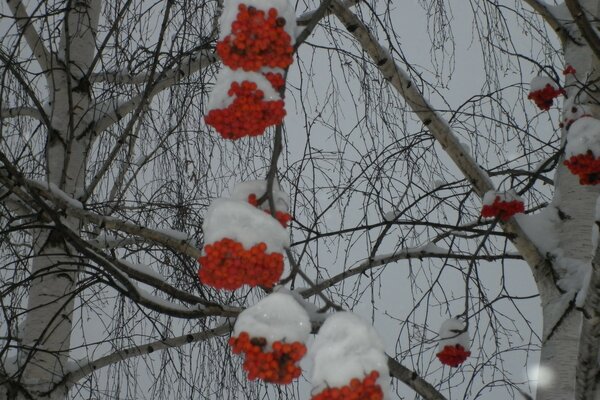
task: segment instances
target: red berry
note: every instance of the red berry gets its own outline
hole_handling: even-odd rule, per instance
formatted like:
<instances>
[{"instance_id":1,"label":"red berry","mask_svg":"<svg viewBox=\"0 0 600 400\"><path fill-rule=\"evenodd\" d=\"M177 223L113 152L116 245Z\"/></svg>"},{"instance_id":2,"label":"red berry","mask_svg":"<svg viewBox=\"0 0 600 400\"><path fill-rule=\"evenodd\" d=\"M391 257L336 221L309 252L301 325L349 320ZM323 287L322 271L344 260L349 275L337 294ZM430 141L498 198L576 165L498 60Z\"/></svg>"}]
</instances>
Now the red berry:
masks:
<instances>
[{"instance_id":1,"label":"red berry","mask_svg":"<svg viewBox=\"0 0 600 400\"><path fill-rule=\"evenodd\" d=\"M376 383L380 373L376 371L372 371L362 380L356 378L352 379L348 385L341 387L327 388L319 393L311 397L311 400L383 400L383 391L380 385Z\"/></svg>"},{"instance_id":2,"label":"red berry","mask_svg":"<svg viewBox=\"0 0 600 400\"><path fill-rule=\"evenodd\" d=\"M231 28L231 33L217 43L216 50L225 65L233 69L241 68L247 71L259 71L262 67L287 68L293 61L293 48L290 35L283 28L286 23L285 19L278 16L277 10L272 8L266 13L253 7L247 7L243 4L238 7L239 12Z\"/></svg>"},{"instance_id":3,"label":"red berry","mask_svg":"<svg viewBox=\"0 0 600 400\"><path fill-rule=\"evenodd\" d=\"M444 347L442 351L436 354L441 363L453 367L457 367L461 364L471 355L471 351L466 351L462 345L457 344L455 345L448 345Z\"/></svg>"},{"instance_id":4,"label":"red berry","mask_svg":"<svg viewBox=\"0 0 600 400\"><path fill-rule=\"evenodd\" d=\"M525 211L523 202L518 200L509 201L505 201L500 198L500 196L496 196L495 201L491 204L482 205L481 215L488 218L499 217L502 221L506 221L515 214L519 213L523 213Z\"/></svg>"},{"instance_id":5,"label":"red berry","mask_svg":"<svg viewBox=\"0 0 600 400\"><path fill-rule=\"evenodd\" d=\"M251 338L247 332L241 332L239 336L230 338L229 343L234 354L239 354L243 353L246 357L242 367L247 371L249 380L261 379L266 382L281 384L288 384L301 375L301 369L297 364L307 352L306 348L304 344L300 342L287 343L278 341L274 342L271 347L271 351L266 350L268 341L264 338Z\"/></svg>"},{"instance_id":6,"label":"red berry","mask_svg":"<svg viewBox=\"0 0 600 400\"><path fill-rule=\"evenodd\" d=\"M566 75L570 74L574 74L576 73L576 69L570 65L567 65L563 71L563 74Z\"/></svg>"},{"instance_id":7,"label":"red berry","mask_svg":"<svg viewBox=\"0 0 600 400\"><path fill-rule=\"evenodd\" d=\"M284 102L282 100L270 101L265 101L263 92L257 89L256 83L244 80L241 84L237 82L232 83L228 92L229 96L235 97L232 103L225 109L212 109L205 117L205 122L213 127L225 138L234 140L247 136L256 136L261 135L268 126L280 124L285 116Z\"/></svg>"},{"instance_id":8,"label":"red berry","mask_svg":"<svg viewBox=\"0 0 600 400\"><path fill-rule=\"evenodd\" d=\"M553 99L565 94L566 94L565 90L561 88L557 89L550 84L546 84L544 88L529 93L528 99L533 100L538 107L542 110L549 110L553 103Z\"/></svg>"},{"instance_id":9,"label":"red berry","mask_svg":"<svg viewBox=\"0 0 600 400\"><path fill-rule=\"evenodd\" d=\"M198 275L202 283L218 289L235 290L244 285L270 287L279 281L283 272L283 255L279 253L265 254L266 245L262 242L246 250L241 243L228 238L225 238L212 244L207 244L204 248L204 254L198 260L201 265Z\"/></svg>"},{"instance_id":10,"label":"red berry","mask_svg":"<svg viewBox=\"0 0 600 400\"><path fill-rule=\"evenodd\" d=\"M595 185L600 183L600 158L595 157L592 151L588 150L585 154L574 155L562 163L569 169L572 174L579 176L579 181L581 185Z\"/></svg>"}]
</instances>

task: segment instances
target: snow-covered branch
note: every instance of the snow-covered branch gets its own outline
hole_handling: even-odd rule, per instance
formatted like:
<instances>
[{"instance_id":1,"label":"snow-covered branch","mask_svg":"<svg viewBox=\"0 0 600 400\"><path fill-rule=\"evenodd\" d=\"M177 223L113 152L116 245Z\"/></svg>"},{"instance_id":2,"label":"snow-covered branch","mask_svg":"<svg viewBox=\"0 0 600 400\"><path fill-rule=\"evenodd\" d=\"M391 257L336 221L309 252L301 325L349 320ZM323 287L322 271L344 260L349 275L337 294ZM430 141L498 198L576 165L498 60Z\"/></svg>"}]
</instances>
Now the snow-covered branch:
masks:
<instances>
[{"instance_id":1,"label":"snow-covered branch","mask_svg":"<svg viewBox=\"0 0 600 400\"><path fill-rule=\"evenodd\" d=\"M569 36L568 32L564 25L557 16L552 7L545 2L541 0L522 0L526 3L545 20L548 25L554 30L560 39L563 43Z\"/></svg>"},{"instance_id":2,"label":"snow-covered branch","mask_svg":"<svg viewBox=\"0 0 600 400\"><path fill-rule=\"evenodd\" d=\"M600 59L600 38L597 32L586 15L585 11L578 0L565 0L565 3L570 13L578 27L581 34L598 59Z\"/></svg>"},{"instance_id":3,"label":"snow-covered branch","mask_svg":"<svg viewBox=\"0 0 600 400\"><path fill-rule=\"evenodd\" d=\"M16 107L10 108L0 109L0 118L30 117L36 119L43 122L43 119L38 109L31 107Z\"/></svg>"},{"instance_id":4,"label":"snow-covered branch","mask_svg":"<svg viewBox=\"0 0 600 400\"><path fill-rule=\"evenodd\" d=\"M185 345L202 341L218 336L224 335L230 332L232 328L231 324L225 323L215 328L200 332L192 333L173 338L167 339L119 350L115 352L92 361L78 369L69 373L64 378L62 382L68 386L72 386L87 375L101 368L135 357L170 348L177 348Z\"/></svg>"},{"instance_id":5,"label":"snow-covered branch","mask_svg":"<svg viewBox=\"0 0 600 400\"><path fill-rule=\"evenodd\" d=\"M358 17L354 14L338 0L333 0L331 5L334 13L370 57L382 74L400 94L429 131L442 146L448 155L471 184L475 192L482 198L487 192L495 189L491 179L464 148L448 123L429 103L420 92L408 74L395 62L390 54L376 39ZM531 267L543 299L556 296L559 292L553 280L551 264L528 237L515 220L511 219L502 225L506 232L511 235L514 244L523 257Z\"/></svg>"},{"instance_id":6,"label":"snow-covered branch","mask_svg":"<svg viewBox=\"0 0 600 400\"><path fill-rule=\"evenodd\" d=\"M138 236L146 241L161 244L195 259L201 256L201 251L189 243L189 238L178 235L173 231L159 230L149 228L112 217L108 217L83 209L81 204L64 193L54 186L49 186L43 183L27 180L26 183L29 188L34 188L39 195L45 199L51 201L57 209L64 209L67 214L97 225L102 228L121 231L130 234Z\"/></svg>"},{"instance_id":7,"label":"snow-covered branch","mask_svg":"<svg viewBox=\"0 0 600 400\"><path fill-rule=\"evenodd\" d=\"M38 33L35 29L32 23L32 19L28 14L24 5L21 0L7 0L8 5L16 21L17 25L23 34L28 45L46 76L50 73L53 61L52 55L44 45Z\"/></svg>"}]
</instances>

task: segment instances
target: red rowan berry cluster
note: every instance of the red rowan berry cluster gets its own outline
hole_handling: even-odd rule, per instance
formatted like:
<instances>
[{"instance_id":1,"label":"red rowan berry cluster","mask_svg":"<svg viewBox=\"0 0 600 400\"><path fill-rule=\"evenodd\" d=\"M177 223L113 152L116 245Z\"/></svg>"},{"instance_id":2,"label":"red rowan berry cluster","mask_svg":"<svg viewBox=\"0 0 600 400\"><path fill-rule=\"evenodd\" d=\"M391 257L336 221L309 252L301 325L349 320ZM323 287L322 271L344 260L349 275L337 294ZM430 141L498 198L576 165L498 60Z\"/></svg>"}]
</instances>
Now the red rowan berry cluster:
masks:
<instances>
[{"instance_id":1,"label":"red rowan berry cluster","mask_svg":"<svg viewBox=\"0 0 600 400\"><path fill-rule=\"evenodd\" d=\"M279 17L276 8L270 8L267 13L252 6L240 4L238 10L237 18L231 26L231 33L217 43L216 50L225 65L233 69L241 68L247 71L257 71L264 67L286 68L293 63L293 48L290 35L283 28L286 23L285 18Z\"/></svg>"},{"instance_id":2,"label":"red rowan berry cluster","mask_svg":"<svg viewBox=\"0 0 600 400\"><path fill-rule=\"evenodd\" d=\"M442 351L436 354L441 363L453 367L457 367L465 361L471 354L471 352L466 350L461 344L457 344L455 345L448 345L444 347Z\"/></svg>"},{"instance_id":3,"label":"red rowan berry cluster","mask_svg":"<svg viewBox=\"0 0 600 400\"><path fill-rule=\"evenodd\" d=\"M225 238L214 243L205 245L204 250L205 255L201 256L198 261L201 265L198 274L202 283L218 289L235 290L246 284L252 287L259 286L271 288L278 282L283 272L283 255L279 253L266 254L267 245L262 242L253 246L248 250L240 243L229 238Z\"/></svg>"},{"instance_id":4,"label":"red rowan berry cluster","mask_svg":"<svg viewBox=\"0 0 600 400\"><path fill-rule=\"evenodd\" d=\"M362 380L355 378L351 380L349 384L340 388L328 388L317 394L312 396L311 400L383 400L383 392L381 386L376 383L376 382L379 377L379 373L377 371L373 371Z\"/></svg>"},{"instance_id":5,"label":"red rowan berry cluster","mask_svg":"<svg viewBox=\"0 0 600 400\"><path fill-rule=\"evenodd\" d=\"M280 384L288 384L301 375L301 370L297 364L306 353L307 349L303 343L299 342L287 343L279 341L274 342L271 347L273 351L265 351L268 345L266 338L251 338L247 332L241 332L238 337L231 337L229 343L234 354L239 354L243 353L246 357L242 367L248 372L248 380L260 379L266 382Z\"/></svg>"},{"instance_id":6,"label":"red rowan berry cluster","mask_svg":"<svg viewBox=\"0 0 600 400\"><path fill-rule=\"evenodd\" d=\"M288 224L292 219L292 216L288 213L281 211L275 211L275 219L285 228L287 228ZM256 194L250 194L248 197L248 203L256 207L258 207L259 206L258 201ZM264 211L270 215L270 211L268 209Z\"/></svg>"},{"instance_id":7,"label":"red rowan berry cluster","mask_svg":"<svg viewBox=\"0 0 600 400\"><path fill-rule=\"evenodd\" d=\"M595 157L592 151L588 150L585 154L574 155L567 160L564 161L564 165L567 166L572 174L579 176L579 181L581 185L595 185L600 183L600 158Z\"/></svg>"},{"instance_id":8,"label":"red rowan berry cluster","mask_svg":"<svg viewBox=\"0 0 600 400\"><path fill-rule=\"evenodd\" d=\"M482 206L481 216L490 218L495 217L499 217L502 221L506 221L515 214L519 213L523 213L525 211L523 202L519 200L506 201L502 200L500 196L497 196L492 204L486 204Z\"/></svg>"},{"instance_id":9,"label":"red rowan berry cluster","mask_svg":"<svg viewBox=\"0 0 600 400\"><path fill-rule=\"evenodd\" d=\"M278 73L271 72L267 72L263 74L265 77L271 84L276 91L278 91L282 89L285 84L285 81L282 74Z\"/></svg>"},{"instance_id":10,"label":"red rowan berry cluster","mask_svg":"<svg viewBox=\"0 0 600 400\"><path fill-rule=\"evenodd\" d=\"M543 88L539 90L533 91L528 95L528 99L533 100L539 109L547 111L553 104L553 100L561 95L565 95L566 93L564 89L560 88L556 88L550 84L546 84Z\"/></svg>"},{"instance_id":11,"label":"red rowan berry cluster","mask_svg":"<svg viewBox=\"0 0 600 400\"><path fill-rule=\"evenodd\" d=\"M572 66L571 65L567 65L563 71L563 75L575 74L576 73L576 69Z\"/></svg>"},{"instance_id":12,"label":"red rowan berry cluster","mask_svg":"<svg viewBox=\"0 0 600 400\"><path fill-rule=\"evenodd\" d=\"M245 136L256 136L261 135L268 126L281 123L286 113L284 107L284 103L282 100L270 101L264 101L264 94L262 90L257 89L256 83L249 81L243 81L241 84L237 82L233 82L228 92L228 96L236 96L233 101L226 109L212 109L205 117L205 122L215 128L224 138L231 139L238 139Z\"/></svg>"}]
</instances>

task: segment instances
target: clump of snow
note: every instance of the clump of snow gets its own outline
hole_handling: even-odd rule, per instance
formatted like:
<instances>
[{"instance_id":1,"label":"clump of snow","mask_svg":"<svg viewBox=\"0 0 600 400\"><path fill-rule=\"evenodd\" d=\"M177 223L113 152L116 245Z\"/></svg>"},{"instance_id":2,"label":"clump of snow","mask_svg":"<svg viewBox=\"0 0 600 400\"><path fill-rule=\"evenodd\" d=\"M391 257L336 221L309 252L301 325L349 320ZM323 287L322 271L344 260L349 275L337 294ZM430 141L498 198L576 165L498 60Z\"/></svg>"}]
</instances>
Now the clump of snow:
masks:
<instances>
[{"instance_id":1,"label":"clump of snow","mask_svg":"<svg viewBox=\"0 0 600 400\"><path fill-rule=\"evenodd\" d=\"M292 291L288 289L284 286L276 286L273 290L274 292L286 294L292 296L304 309L308 313L309 319L313 322L323 322L327 316L325 313L319 312L319 308L314 304L309 302L302 296L302 292L307 289L302 288L298 288Z\"/></svg>"},{"instance_id":2,"label":"clump of snow","mask_svg":"<svg viewBox=\"0 0 600 400\"><path fill-rule=\"evenodd\" d=\"M439 349L443 350L445 346L451 346L460 345L467 350L470 348L469 343L470 341L468 333L465 328L465 324L461 321L455 318L451 318L443 322L439 330Z\"/></svg>"},{"instance_id":3,"label":"clump of snow","mask_svg":"<svg viewBox=\"0 0 600 400\"><path fill-rule=\"evenodd\" d=\"M276 101L281 100L279 93L273 87L263 74L255 72L250 72L241 70L233 70L229 68L223 68L219 73L215 84L211 93L210 100L208 104L206 112L215 109L225 109L234 102L234 96L229 95L229 91L232 83L236 82L241 83L244 81L250 81L256 83L257 90L261 90L264 94L264 101Z\"/></svg>"},{"instance_id":4,"label":"clump of snow","mask_svg":"<svg viewBox=\"0 0 600 400\"><path fill-rule=\"evenodd\" d=\"M247 181L236 184L231 194L232 199L243 201L247 201L250 194L255 194L258 200L267 192L267 181L263 180L255 180L253 181ZM287 212L289 208L288 195L281 190L278 183L274 181L272 193L276 211ZM260 205L260 209L269 210L269 205L267 200Z\"/></svg>"},{"instance_id":5,"label":"clump of snow","mask_svg":"<svg viewBox=\"0 0 600 400\"><path fill-rule=\"evenodd\" d=\"M566 154L566 158L580 154L585 154L589 150L591 150L595 157L600 157L600 120L588 116L584 116L573 122L571 126L567 137Z\"/></svg>"},{"instance_id":6,"label":"clump of snow","mask_svg":"<svg viewBox=\"0 0 600 400\"><path fill-rule=\"evenodd\" d=\"M289 236L285 228L274 218L246 202L228 199L216 199L211 204L205 216L203 227L205 244L211 244L225 238L229 238L240 243L247 249L262 242L266 244L268 253L276 252L283 253L285 247L289 247Z\"/></svg>"},{"instance_id":7,"label":"clump of snow","mask_svg":"<svg viewBox=\"0 0 600 400\"><path fill-rule=\"evenodd\" d=\"M483 205L487 205L492 206L498 196L500 199L500 201L509 202L514 201L518 201L523 202L522 198L515 193L513 189L506 192L498 192L494 190L491 190L486 192L484 196L482 201Z\"/></svg>"},{"instance_id":8,"label":"clump of snow","mask_svg":"<svg viewBox=\"0 0 600 400\"><path fill-rule=\"evenodd\" d=\"M528 237L538 248L543 254L552 253L559 247L558 228L560 221L557 208L553 206L547 206L537 213L528 215L522 214L517 214L514 217Z\"/></svg>"},{"instance_id":9,"label":"clump of snow","mask_svg":"<svg viewBox=\"0 0 600 400\"><path fill-rule=\"evenodd\" d=\"M354 378L362 379L372 371L378 371L380 375L377 382L382 388L385 398L388 398L388 381L389 373L387 365L387 359L381 339L370 324L368 324L356 315L349 312L340 312L334 314L327 319L321 328L310 351L313 363L312 385L317 393L328 387L341 387L348 384Z\"/></svg>"},{"instance_id":10,"label":"clump of snow","mask_svg":"<svg viewBox=\"0 0 600 400\"><path fill-rule=\"evenodd\" d=\"M277 9L278 16L284 18L286 22L284 26L285 31L290 35L292 46L295 42L295 38L297 33L296 15L293 7L289 0L224 0L224 8L219 21L220 29L219 40L223 40L227 35L231 34L231 27L233 23L237 18L239 4L243 4L249 7L251 6L266 12L271 8Z\"/></svg>"},{"instance_id":11,"label":"clump of snow","mask_svg":"<svg viewBox=\"0 0 600 400\"><path fill-rule=\"evenodd\" d=\"M542 90L548 85L557 90L559 89L559 87L557 83L553 80L547 76L536 76L531 80L530 85L530 93L533 92L537 91Z\"/></svg>"},{"instance_id":12,"label":"clump of snow","mask_svg":"<svg viewBox=\"0 0 600 400\"><path fill-rule=\"evenodd\" d=\"M309 317L304 308L295 300L293 296L285 293L277 292L271 294L263 299L253 306L243 311L238 317L234 327L233 336L238 336L242 332L246 332L252 337L261 338L265 338L270 346L274 341L297 342L306 342L311 330L311 325Z\"/></svg>"}]
</instances>

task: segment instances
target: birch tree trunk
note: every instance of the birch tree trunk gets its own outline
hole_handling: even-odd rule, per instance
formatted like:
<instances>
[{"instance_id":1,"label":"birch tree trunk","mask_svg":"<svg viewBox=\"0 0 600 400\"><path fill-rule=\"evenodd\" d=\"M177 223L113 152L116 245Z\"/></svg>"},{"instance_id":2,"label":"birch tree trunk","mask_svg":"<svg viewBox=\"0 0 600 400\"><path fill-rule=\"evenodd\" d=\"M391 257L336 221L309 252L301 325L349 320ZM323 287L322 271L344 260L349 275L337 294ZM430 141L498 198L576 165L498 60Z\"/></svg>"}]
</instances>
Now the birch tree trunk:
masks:
<instances>
[{"instance_id":1,"label":"birch tree trunk","mask_svg":"<svg viewBox=\"0 0 600 400\"><path fill-rule=\"evenodd\" d=\"M548 374L545 384L538 386L536 399L543 400L576 399L576 376L582 320L582 314L575 306L575 298L566 294L543 305L544 331L541 354L542 373ZM569 264L573 262L590 263L593 255L593 248L591 238L596 201L600 193L599 185L586 186L579 184L578 177L570 173L562 163L564 154L556 170L554 203L562 213L558 229L559 245L564 257L555 261L559 269L561 263ZM581 82L593 82L599 78L600 62L590 46L580 33L563 43L565 65L572 65L577 72L575 77ZM586 112L596 118L600 118L596 100L585 94L597 91L596 85L582 90L581 85L577 85L574 75L566 75L566 86L568 101L564 102L569 107L585 108ZM581 7L591 13L589 18L596 18L600 13L600 0L579 0ZM562 136L562 144L566 141L568 131L563 127ZM576 33L575 22L569 26ZM562 112L567 113L574 110L567 109ZM573 265L562 265L567 269ZM562 272L556 271L558 277Z\"/></svg>"},{"instance_id":2,"label":"birch tree trunk","mask_svg":"<svg viewBox=\"0 0 600 400\"><path fill-rule=\"evenodd\" d=\"M46 148L47 179L50 189L56 187L76 199L83 189L87 155L91 143L89 118L85 115L91 100L90 87L85 78L95 54L95 37L100 11L100 0L69 2L62 34L58 56L53 58L49 84L52 131L48 132ZM67 393L65 388L58 388L48 397L40 395L53 389L54 384L61 380L66 373L72 326L72 314L81 259L66 242L57 228L56 230L38 230L34 238L35 257L32 263L32 279L29 293L23 340L24 348L20 358L25 364L23 386L33 395L41 398L64 399ZM62 223L79 233L80 221L72 217L64 217Z\"/></svg>"}]
</instances>

